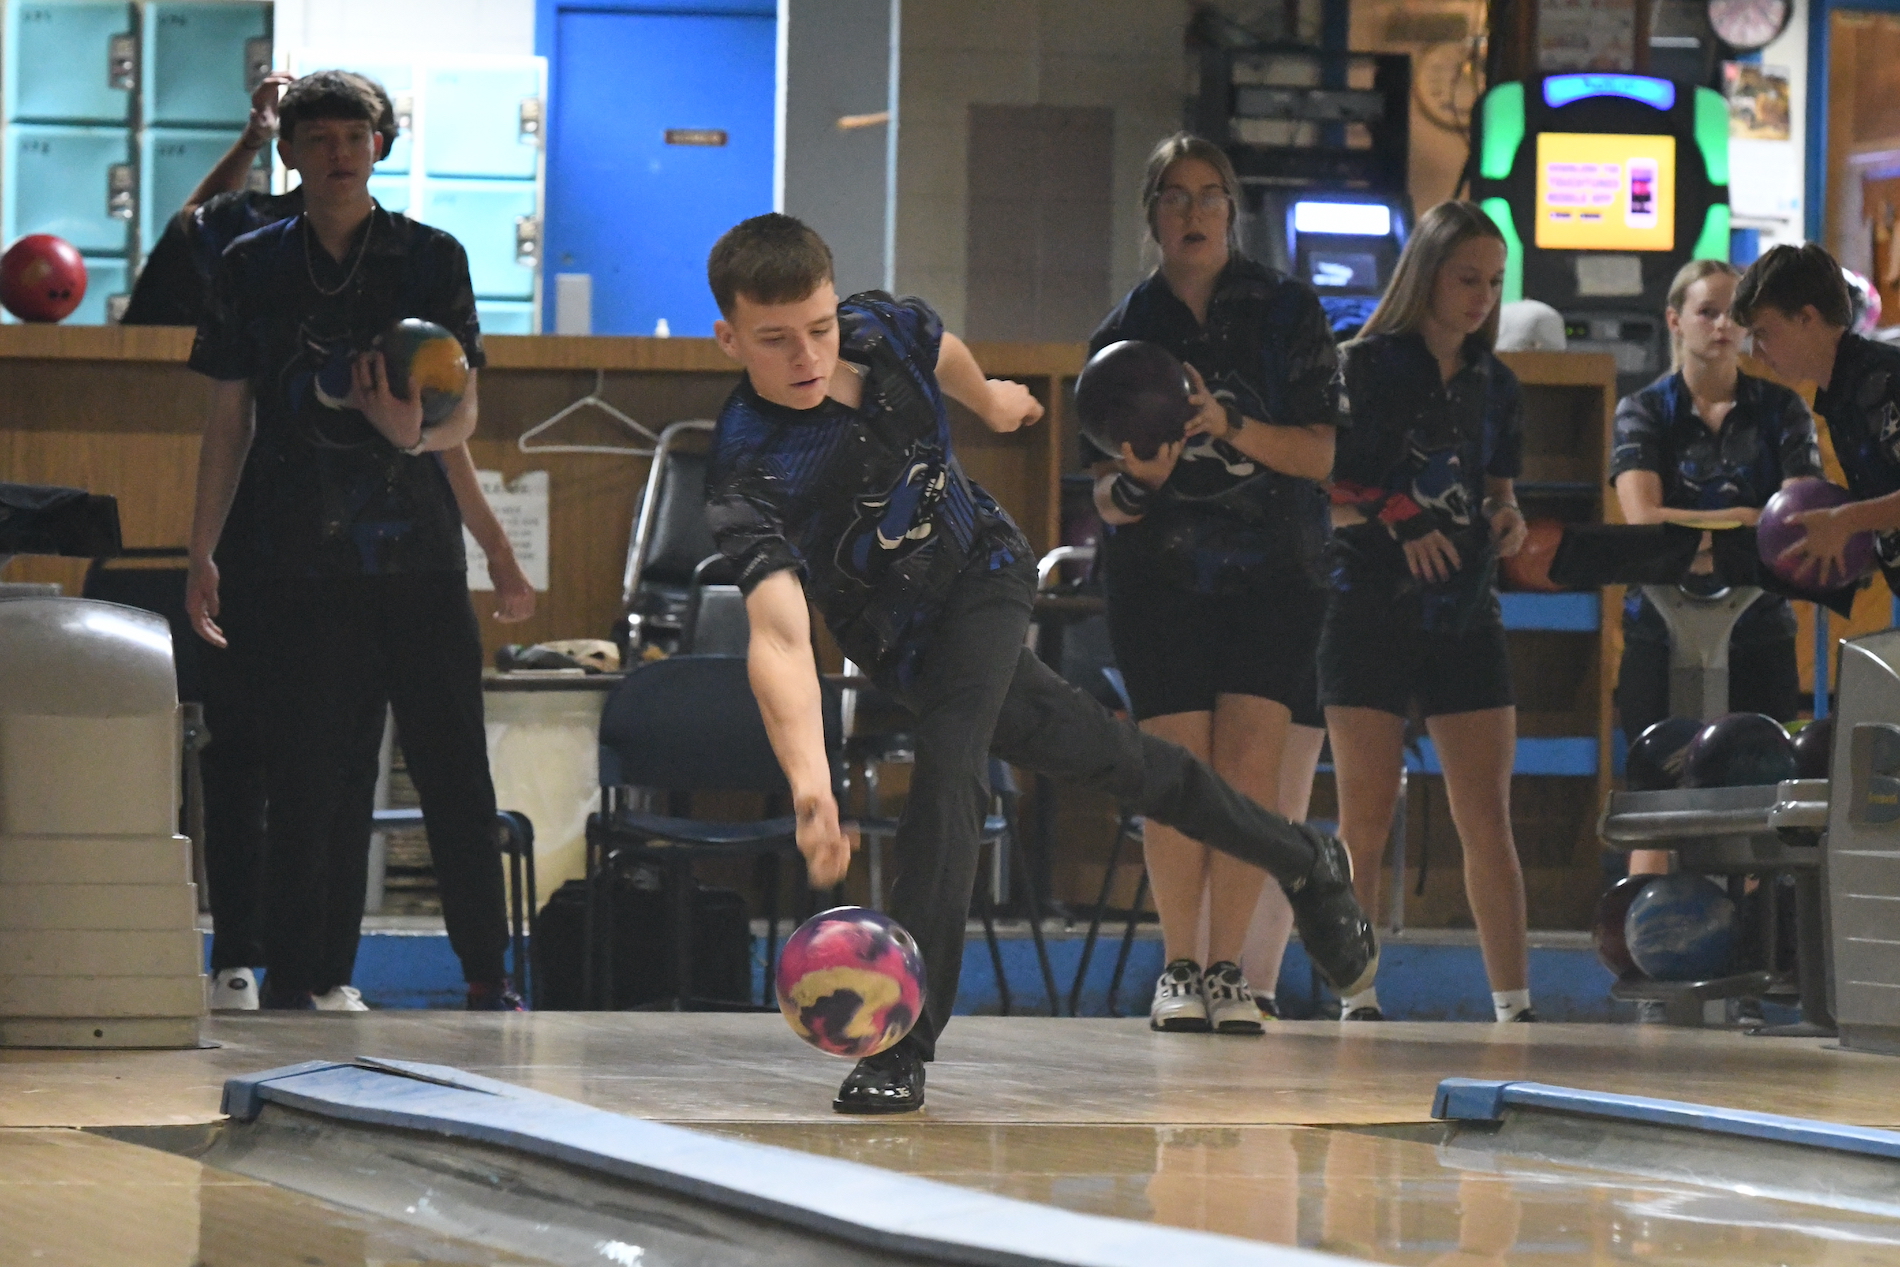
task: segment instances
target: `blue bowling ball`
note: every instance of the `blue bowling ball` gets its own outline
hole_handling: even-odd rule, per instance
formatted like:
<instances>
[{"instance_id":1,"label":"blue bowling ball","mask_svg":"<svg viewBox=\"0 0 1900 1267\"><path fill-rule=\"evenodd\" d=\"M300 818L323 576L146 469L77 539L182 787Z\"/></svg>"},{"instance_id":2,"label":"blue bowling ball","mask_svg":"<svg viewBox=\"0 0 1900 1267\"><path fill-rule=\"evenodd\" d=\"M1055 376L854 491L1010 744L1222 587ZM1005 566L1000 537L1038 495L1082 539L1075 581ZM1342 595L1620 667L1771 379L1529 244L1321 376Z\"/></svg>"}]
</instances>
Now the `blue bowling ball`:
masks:
<instances>
[{"instance_id":1,"label":"blue bowling ball","mask_svg":"<svg viewBox=\"0 0 1900 1267\"><path fill-rule=\"evenodd\" d=\"M1643 973L1657 981L1700 981L1726 975L1733 959L1739 934L1736 907L1722 887L1705 876L1680 873L1653 879L1630 904L1625 923L1625 938L1630 956Z\"/></svg>"}]
</instances>

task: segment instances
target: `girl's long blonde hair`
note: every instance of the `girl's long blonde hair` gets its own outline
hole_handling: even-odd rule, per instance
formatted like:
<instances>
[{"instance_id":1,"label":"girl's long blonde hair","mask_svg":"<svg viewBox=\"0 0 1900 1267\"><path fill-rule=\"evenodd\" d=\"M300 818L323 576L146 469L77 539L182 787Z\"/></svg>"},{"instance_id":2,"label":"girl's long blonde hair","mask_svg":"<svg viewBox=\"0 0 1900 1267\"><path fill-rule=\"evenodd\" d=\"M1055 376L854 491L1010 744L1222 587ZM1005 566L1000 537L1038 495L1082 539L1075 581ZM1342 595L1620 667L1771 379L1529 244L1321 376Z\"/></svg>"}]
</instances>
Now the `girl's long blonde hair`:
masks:
<instances>
[{"instance_id":1,"label":"girl's long blonde hair","mask_svg":"<svg viewBox=\"0 0 1900 1267\"><path fill-rule=\"evenodd\" d=\"M1502 233L1482 208L1469 201L1448 201L1431 208L1419 220L1405 246L1385 294L1362 329L1359 338L1381 333L1410 333L1420 328L1428 312L1437 275L1453 253L1464 243L1477 237L1504 241ZM1495 348L1499 324L1499 305L1494 305L1484 325L1469 337L1488 350Z\"/></svg>"},{"instance_id":2,"label":"girl's long blonde hair","mask_svg":"<svg viewBox=\"0 0 1900 1267\"><path fill-rule=\"evenodd\" d=\"M1675 312L1679 319L1690 287L1711 276L1722 275L1740 279L1741 272L1731 264L1718 258L1693 259L1680 268L1672 281L1666 297L1666 310ZM1672 373L1682 368L1682 340L1678 331L1670 330L1671 354L1670 369Z\"/></svg>"}]
</instances>

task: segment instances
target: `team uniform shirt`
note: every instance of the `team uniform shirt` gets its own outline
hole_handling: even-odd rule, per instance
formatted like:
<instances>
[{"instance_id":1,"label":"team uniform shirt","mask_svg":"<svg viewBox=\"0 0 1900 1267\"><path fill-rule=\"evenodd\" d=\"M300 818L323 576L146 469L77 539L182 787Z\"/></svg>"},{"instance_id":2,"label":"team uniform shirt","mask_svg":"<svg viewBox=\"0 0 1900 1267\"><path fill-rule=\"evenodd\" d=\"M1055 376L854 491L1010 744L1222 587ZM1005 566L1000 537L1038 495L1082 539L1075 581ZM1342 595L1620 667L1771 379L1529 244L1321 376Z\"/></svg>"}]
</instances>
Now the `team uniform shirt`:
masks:
<instances>
[{"instance_id":1,"label":"team uniform shirt","mask_svg":"<svg viewBox=\"0 0 1900 1267\"><path fill-rule=\"evenodd\" d=\"M1692 393L1678 370L1619 401L1614 424L1610 483L1627 470L1653 471L1661 478L1665 508L1715 511L1735 507L1761 508L1787 479L1823 474L1813 417L1796 392L1746 373L1737 376L1733 406L1713 432L1695 412ZM1784 597L1764 595L1742 613L1731 636L1732 643L1793 638L1796 618ZM1625 637L1667 643L1667 626L1638 587L1631 587L1625 606Z\"/></svg>"},{"instance_id":2,"label":"team uniform shirt","mask_svg":"<svg viewBox=\"0 0 1900 1267\"><path fill-rule=\"evenodd\" d=\"M943 331L939 317L924 301L872 291L843 300L838 309L841 358L863 371L861 404L855 409L831 398L805 411L766 401L745 379L727 400L716 426L708 478L708 521L720 550L737 568L739 585L746 594L775 571L795 570L847 656L872 674L890 673L905 683L953 581L967 566L995 570L1031 558L1030 547L1016 526L989 494L966 478L952 450L948 416L935 371Z\"/></svg>"},{"instance_id":3,"label":"team uniform shirt","mask_svg":"<svg viewBox=\"0 0 1900 1267\"><path fill-rule=\"evenodd\" d=\"M224 253L190 359L191 368L219 380L249 380L256 399L256 433L216 557L261 577L338 577L465 570L461 523L440 453L402 454L360 414L340 404L349 391L351 362L397 319L415 317L441 324L460 340L472 369L485 363L465 251L453 236L376 207L339 262L328 256L301 214L240 238Z\"/></svg>"},{"instance_id":4,"label":"team uniform shirt","mask_svg":"<svg viewBox=\"0 0 1900 1267\"><path fill-rule=\"evenodd\" d=\"M1835 454L1845 473L1849 489L1857 500L1868 500L1900 491L1900 349L1847 332L1841 337L1829 386L1816 394L1814 412L1825 419ZM1875 533L1876 554L1890 588L1900 595L1900 529Z\"/></svg>"},{"instance_id":5,"label":"team uniform shirt","mask_svg":"<svg viewBox=\"0 0 1900 1267\"><path fill-rule=\"evenodd\" d=\"M1319 483L1273 470L1218 438L1191 436L1145 517L1129 525L1105 525L1105 555L1110 569L1123 569L1198 593L1251 592L1294 584L1320 585L1330 526L1325 495ZM1090 340L1090 355L1119 340L1142 340L1162 345L1199 371L1209 390L1255 421L1276 426L1342 425L1336 403L1337 353L1326 314L1311 288L1247 257L1234 255L1216 280L1203 326L1157 271L1134 287ZM1084 438L1085 459L1108 460L1120 456L1103 452Z\"/></svg>"},{"instance_id":6,"label":"team uniform shirt","mask_svg":"<svg viewBox=\"0 0 1900 1267\"><path fill-rule=\"evenodd\" d=\"M1332 501L1357 508L1369 522L1336 530L1331 582L1334 593L1351 601L1387 605L1402 596L1418 595L1424 629L1451 632L1502 620L1493 580L1497 552L1482 510L1485 478L1517 478L1522 466L1521 394L1516 376L1488 349L1468 343L1462 366L1448 383L1420 334L1375 334L1343 348L1339 409L1353 424L1342 432L1335 461ZM1400 543L1435 531L1442 531L1457 548L1462 566L1443 582L1421 582L1411 575Z\"/></svg>"},{"instance_id":7,"label":"team uniform shirt","mask_svg":"<svg viewBox=\"0 0 1900 1267\"><path fill-rule=\"evenodd\" d=\"M235 239L302 212L303 194L301 187L281 195L245 190L218 194L194 208L176 213L142 265L121 324L142 325L198 325L203 315L207 295L224 251Z\"/></svg>"}]
</instances>

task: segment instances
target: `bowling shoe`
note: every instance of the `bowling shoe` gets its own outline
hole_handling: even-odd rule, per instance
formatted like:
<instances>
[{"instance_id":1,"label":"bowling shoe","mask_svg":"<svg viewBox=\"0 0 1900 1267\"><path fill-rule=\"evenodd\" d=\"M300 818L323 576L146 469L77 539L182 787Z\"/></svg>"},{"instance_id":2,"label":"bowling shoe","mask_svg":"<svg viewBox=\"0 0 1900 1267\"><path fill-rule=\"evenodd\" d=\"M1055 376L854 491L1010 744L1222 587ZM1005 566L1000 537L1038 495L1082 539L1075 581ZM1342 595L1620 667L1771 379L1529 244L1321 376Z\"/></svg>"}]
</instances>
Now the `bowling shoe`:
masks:
<instances>
[{"instance_id":1,"label":"bowling shoe","mask_svg":"<svg viewBox=\"0 0 1900 1267\"><path fill-rule=\"evenodd\" d=\"M1335 991L1345 997L1370 988L1377 974L1379 947L1377 935L1353 893L1353 864L1344 842L1330 834L1316 833L1316 859L1309 873L1294 885L1284 885L1306 953Z\"/></svg>"},{"instance_id":2,"label":"bowling shoe","mask_svg":"<svg viewBox=\"0 0 1900 1267\"><path fill-rule=\"evenodd\" d=\"M211 1011L246 1011L259 1009L259 993L254 971L249 968L219 970L212 981L207 1005Z\"/></svg>"},{"instance_id":3,"label":"bowling shoe","mask_svg":"<svg viewBox=\"0 0 1900 1267\"><path fill-rule=\"evenodd\" d=\"M901 1113L922 1109L925 1098L925 1064L905 1040L888 1050L860 1060L842 1084L834 1100L834 1110L840 1114L877 1115Z\"/></svg>"},{"instance_id":4,"label":"bowling shoe","mask_svg":"<svg viewBox=\"0 0 1900 1267\"><path fill-rule=\"evenodd\" d=\"M314 995L313 1001L317 1010L324 1011L351 1012L363 1012L371 1009L362 1001L361 993L354 986L340 985L322 993Z\"/></svg>"},{"instance_id":5,"label":"bowling shoe","mask_svg":"<svg viewBox=\"0 0 1900 1267\"><path fill-rule=\"evenodd\" d=\"M527 1010L523 998L513 990L510 978L504 977L495 982L469 982L467 990L465 1011L486 1011L519 1012Z\"/></svg>"},{"instance_id":6,"label":"bowling shoe","mask_svg":"<svg viewBox=\"0 0 1900 1267\"><path fill-rule=\"evenodd\" d=\"M1203 976L1203 993L1209 1025L1216 1033L1233 1034L1259 1034L1263 1032L1260 1009L1256 1006L1250 986L1238 965L1229 960L1210 964Z\"/></svg>"},{"instance_id":7,"label":"bowling shoe","mask_svg":"<svg viewBox=\"0 0 1900 1267\"><path fill-rule=\"evenodd\" d=\"M1207 1002L1203 990L1203 974L1198 964L1192 959L1182 958L1168 963L1157 981L1151 1008L1151 1029L1166 1032L1207 1032L1209 1027Z\"/></svg>"}]
</instances>

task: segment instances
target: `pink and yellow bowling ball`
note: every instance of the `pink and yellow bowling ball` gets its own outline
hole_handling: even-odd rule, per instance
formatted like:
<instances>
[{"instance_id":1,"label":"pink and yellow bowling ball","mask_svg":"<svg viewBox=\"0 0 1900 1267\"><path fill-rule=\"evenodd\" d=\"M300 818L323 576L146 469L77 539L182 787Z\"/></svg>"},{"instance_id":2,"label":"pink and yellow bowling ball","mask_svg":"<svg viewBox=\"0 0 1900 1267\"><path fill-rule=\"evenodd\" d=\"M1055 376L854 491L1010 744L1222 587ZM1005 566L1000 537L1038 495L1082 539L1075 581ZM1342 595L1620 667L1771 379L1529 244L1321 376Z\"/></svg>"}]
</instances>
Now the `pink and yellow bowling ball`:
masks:
<instances>
[{"instance_id":1,"label":"pink and yellow bowling ball","mask_svg":"<svg viewBox=\"0 0 1900 1267\"><path fill-rule=\"evenodd\" d=\"M825 1053L858 1060L885 1050L904 1038L922 1014L925 988L924 967L919 949L907 930L883 914L862 908L842 907L819 913L800 926L785 943L777 967L775 983L779 1007L798 1037Z\"/></svg>"}]
</instances>

